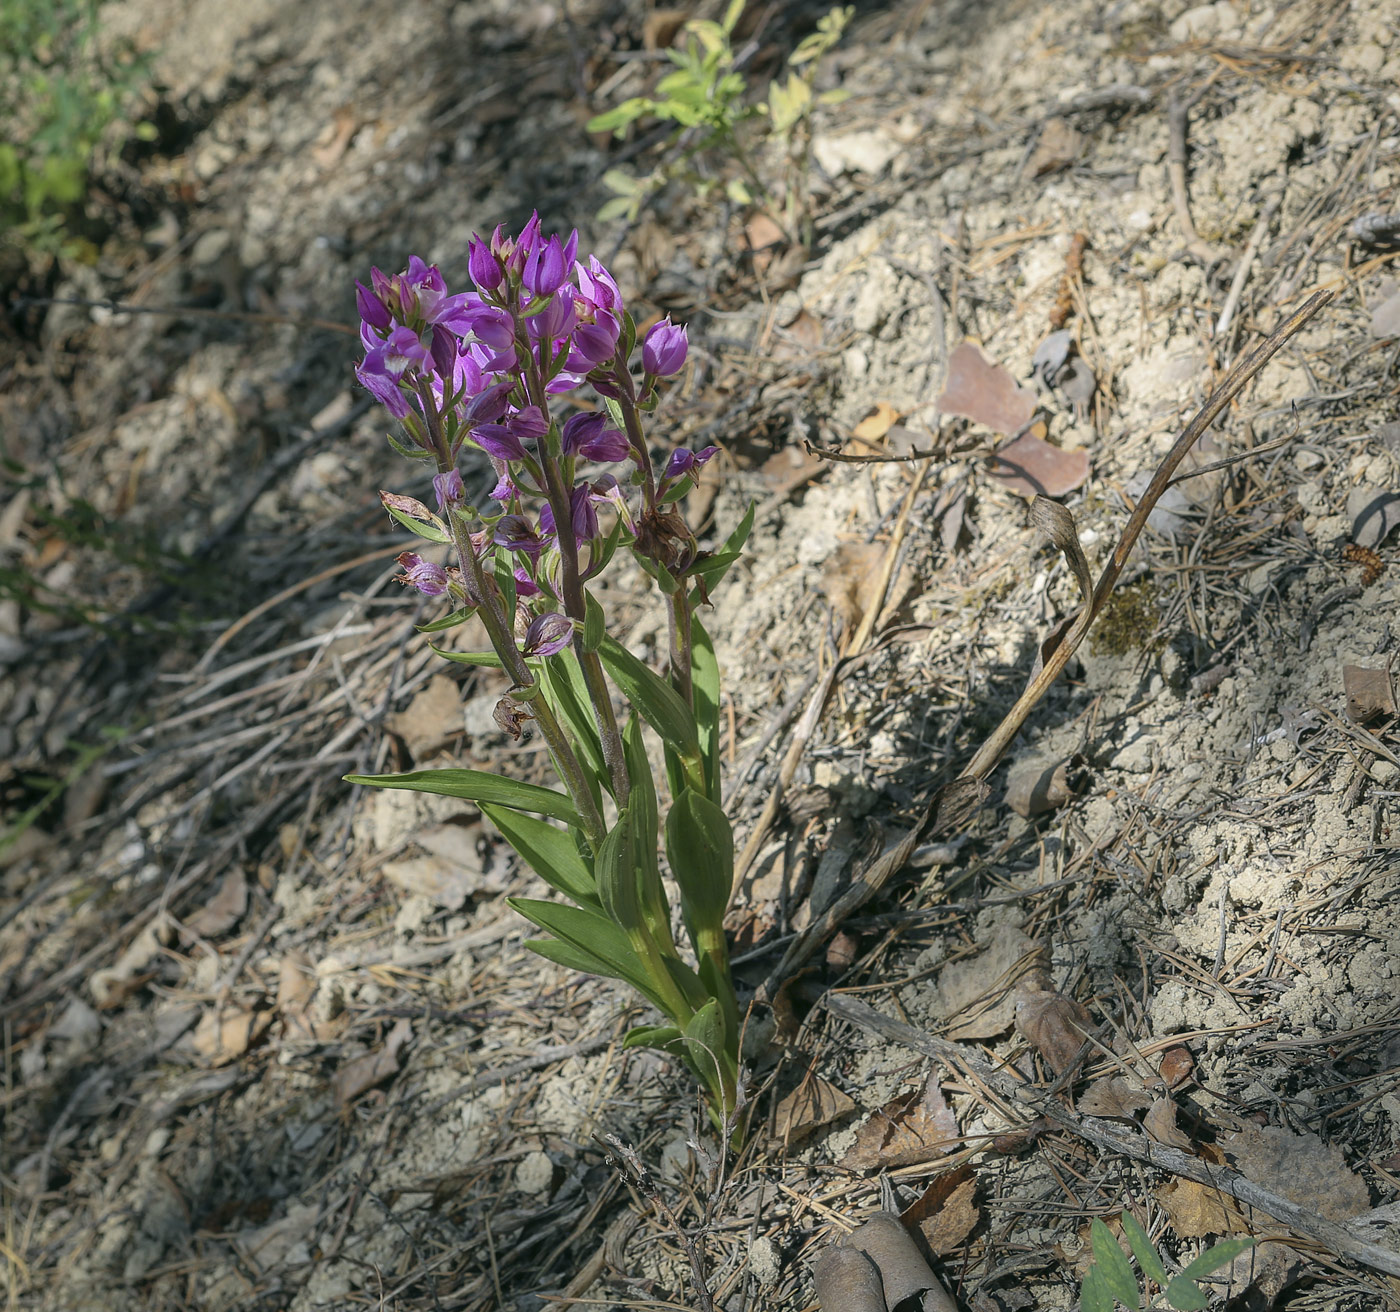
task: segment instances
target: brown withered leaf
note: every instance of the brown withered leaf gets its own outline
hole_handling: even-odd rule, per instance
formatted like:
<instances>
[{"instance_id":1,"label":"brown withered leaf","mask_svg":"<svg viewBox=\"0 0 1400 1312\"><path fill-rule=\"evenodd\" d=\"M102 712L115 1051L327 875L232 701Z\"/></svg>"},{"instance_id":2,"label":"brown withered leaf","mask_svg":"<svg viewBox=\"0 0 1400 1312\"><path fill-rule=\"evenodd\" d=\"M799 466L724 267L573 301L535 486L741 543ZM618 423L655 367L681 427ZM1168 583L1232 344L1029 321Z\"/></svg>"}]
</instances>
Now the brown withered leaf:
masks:
<instances>
[{"instance_id":1,"label":"brown withered leaf","mask_svg":"<svg viewBox=\"0 0 1400 1312\"><path fill-rule=\"evenodd\" d=\"M923 1193L901 1213L901 1220L906 1226L917 1225L934 1256L944 1256L960 1249L981 1220L981 1209L976 1205L977 1180L971 1164L965 1164L959 1168L935 1176Z\"/></svg>"},{"instance_id":2,"label":"brown withered leaf","mask_svg":"<svg viewBox=\"0 0 1400 1312\"><path fill-rule=\"evenodd\" d=\"M1248 1225L1232 1198L1218 1190L1188 1179L1181 1178L1165 1182L1156 1189L1156 1196L1166 1211L1177 1236L1183 1239L1198 1239L1248 1230Z\"/></svg>"},{"instance_id":3,"label":"brown withered leaf","mask_svg":"<svg viewBox=\"0 0 1400 1312\"><path fill-rule=\"evenodd\" d=\"M1159 1075L1169 1090L1175 1090L1185 1083L1191 1076L1194 1069L1194 1060L1190 1051L1185 1046L1177 1045L1163 1053L1159 1067Z\"/></svg>"},{"instance_id":4,"label":"brown withered leaf","mask_svg":"<svg viewBox=\"0 0 1400 1312\"><path fill-rule=\"evenodd\" d=\"M1028 423L1035 411L1036 399L1032 390L1019 387L1010 373L1000 365L987 359L976 345L964 340L949 355L947 377L943 391L938 400L939 409L946 414L961 415L1003 434L1016 433Z\"/></svg>"},{"instance_id":5,"label":"brown withered leaf","mask_svg":"<svg viewBox=\"0 0 1400 1312\"><path fill-rule=\"evenodd\" d=\"M331 1077L331 1089L337 1109L344 1110L359 1095L397 1073L400 1065L400 1051L412 1036L412 1028L408 1017L400 1019L386 1037L380 1048L346 1062Z\"/></svg>"},{"instance_id":6,"label":"brown withered leaf","mask_svg":"<svg viewBox=\"0 0 1400 1312\"><path fill-rule=\"evenodd\" d=\"M878 401L856 425L852 431L854 436L869 441L877 441L885 436L900 419L900 412L887 401Z\"/></svg>"},{"instance_id":7,"label":"brown withered leaf","mask_svg":"<svg viewBox=\"0 0 1400 1312\"><path fill-rule=\"evenodd\" d=\"M279 966L276 1012L282 1017L284 1034L287 1038L297 1040L316 1040L318 1035L310 1007L317 985L315 969L308 955L300 950L291 950L282 959Z\"/></svg>"},{"instance_id":8,"label":"brown withered leaf","mask_svg":"<svg viewBox=\"0 0 1400 1312\"><path fill-rule=\"evenodd\" d=\"M1075 162L1083 148L1085 138L1064 118L1056 116L1046 121L1038 141L1027 164L1027 172L1030 177L1035 178L1060 170Z\"/></svg>"},{"instance_id":9,"label":"brown withered leaf","mask_svg":"<svg viewBox=\"0 0 1400 1312\"><path fill-rule=\"evenodd\" d=\"M1338 1224L1369 1210L1371 1205L1368 1185L1349 1168L1341 1148L1326 1144L1316 1135L1298 1135L1280 1127L1251 1127L1224 1138L1223 1145L1239 1171L1252 1181L1316 1212Z\"/></svg>"},{"instance_id":10,"label":"brown withered leaf","mask_svg":"<svg viewBox=\"0 0 1400 1312\"><path fill-rule=\"evenodd\" d=\"M1002 923L980 953L975 956L948 964L940 973L937 993L943 1017L955 1021L948 1033L952 1039L989 1038L1006 1031L1015 1017L1015 998L1011 986L1015 966L1036 946L1019 929L1008 923Z\"/></svg>"},{"instance_id":11,"label":"brown withered leaf","mask_svg":"<svg viewBox=\"0 0 1400 1312\"><path fill-rule=\"evenodd\" d=\"M1048 764L1041 761L1026 762L1013 767L1008 778L1005 796L1006 803L1019 815L1027 819L1056 809L1072 799L1074 794L1068 779L1069 760Z\"/></svg>"},{"instance_id":12,"label":"brown withered leaf","mask_svg":"<svg viewBox=\"0 0 1400 1312\"><path fill-rule=\"evenodd\" d=\"M1391 717L1396 714L1396 704L1388 671L1344 664L1343 671L1347 716L1355 723L1364 725L1372 721Z\"/></svg>"},{"instance_id":13,"label":"brown withered leaf","mask_svg":"<svg viewBox=\"0 0 1400 1312\"><path fill-rule=\"evenodd\" d=\"M1194 1147L1191 1139L1176 1126L1176 1105L1170 1097L1163 1097L1152 1102L1143 1120L1144 1128L1153 1141L1188 1152Z\"/></svg>"},{"instance_id":14,"label":"brown withered leaf","mask_svg":"<svg viewBox=\"0 0 1400 1312\"><path fill-rule=\"evenodd\" d=\"M388 728L402 738L415 761L424 760L440 748L454 735L462 731L464 720L460 690L450 677L436 673L414 696L404 710L389 717Z\"/></svg>"},{"instance_id":15,"label":"brown withered leaf","mask_svg":"<svg viewBox=\"0 0 1400 1312\"><path fill-rule=\"evenodd\" d=\"M1135 1120L1135 1112L1147 1109L1152 1103L1151 1095L1140 1085L1120 1075L1099 1078L1089 1084L1077 1100L1077 1108L1080 1113L1091 1116Z\"/></svg>"},{"instance_id":16,"label":"brown withered leaf","mask_svg":"<svg viewBox=\"0 0 1400 1312\"><path fill-rule=\"evenodd\" d=\"M272 1019L272 1013L234 1006L219 1007L213 1006L204 1011L191 1037L192 1046L214 1066L223 1065L243 1055L264 1034Z\"/></svg>"},{"instance_id":17,"label":"brown withered leaf","mask_svg":"<svg viewBox=\"0 0 1400 1312\"><path fill-rule=\"evenodd\" d=\"M873 1114L860 1129L855 1143L842 1159L841 1167L851 1170L890 1168L924 1162L946 1154L958 1146L959 1131L953 1114L941 1092L937 1071L931 1072L923 1089L914 1095L895 1099Z\"/></svg>"},{"instance_id":18,"label":"brown withered leaf","mask_svg":"<svg viewBox=\"0 0 1400 1312\"><path fill-rule=\"evenodd\" d=\"M789 1144L795 1143L855 1110L857 1105L849 1096L828 1081L817 1075L805 1080L780 1102L776 1110L775 1127L777 1141Z\"/></svg>"},{"instance_id":19,"label":"brown withered leaf","mask_svg":"<svg viewBox=\"0 0 1400 1312\"><path fill-rule=\"evenodd\" d=\"M207 939L216 938L232 928L247 910L248 892L246 877L241 867L235 866L224 878L213 898L185 919L184 926L190 936Z\"/></svg>"},{"instance_id":20,"label":"brown withered leaf","mask_svg":"<svg viewBox=\"0 0 1400 1312\"><path fill-rule=\"evenodd\" d=\"M1089 455L1084 449L1066 450L1052 445L1033 433L1027 433L1004 445L994 453L991 476L1015 493L1030 498L1040 495L1054 498L1065 495L1079 488L1087 478L1089 470Z\"/></svg>"},{"instance_id":21,"label":"brown withered leaf","mask_svg":"<svg viewBox=\"0 0 1400 1312\"><path fill-rule=\"evenodd\" d=\"M1028 1043L1037 1050L1056 1075L1061 1074L1072 1066L1078 1058L1087 1034L1092 1034L1096 1028L1086 1009L1075 1000L1059 992L1036 989L1022 985L1017 992L1015 1012L1017 1028Z\"/></svg>"},{"instance_id":22,"label":"brown withered leaf","mask_svg":"<svg viewBox=\"0 0 1400 1312\"><path fill-rule=\"evenodd\" d=\"M845 542L840 544L827 561L822 573L821 586L837 616L842 620L848 631L853 631L863 618L865 597L871 578L877 575L887 550L881 543Z\"/></svg>"}]
</instances>

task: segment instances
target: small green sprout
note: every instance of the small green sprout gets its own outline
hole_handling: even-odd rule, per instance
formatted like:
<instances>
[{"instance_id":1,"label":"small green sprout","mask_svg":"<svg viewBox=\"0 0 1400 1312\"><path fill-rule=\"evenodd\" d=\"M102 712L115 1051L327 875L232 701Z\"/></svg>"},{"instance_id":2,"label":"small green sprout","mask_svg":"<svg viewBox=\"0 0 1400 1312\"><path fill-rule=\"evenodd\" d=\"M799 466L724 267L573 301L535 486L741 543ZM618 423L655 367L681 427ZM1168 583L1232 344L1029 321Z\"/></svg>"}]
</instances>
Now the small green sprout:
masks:
<instances>
[{"instance_id":1,"label":"small green sprout","mask_svg":"<svg viewBox=\"0 0 1400 1312\"><path fill-rule=\"evenodd\" d=\"M1225 1266L1255 1244L1252 1238L1229 1239L1213 1246L1189 1263L1178 1275L1169 1277L1159 1254L1138 1222L1126 1210L1121 1216L1122 1227L1145 1280L1158 1287L1158 1294L1146 1300L1130 1263L1105 1223L1096 1217L1091 1223L1090 1239L1095 1260L1085 1273L1081 1291L1081 1312L1113 1312L1118 1303L1136 1312L1162 1306L1157 1297L1165 1298L1165 1305L1179 1312L1196 1312L1207 1307L1207 1298L1195 1281Z\"/></svg>"}]
</instances>

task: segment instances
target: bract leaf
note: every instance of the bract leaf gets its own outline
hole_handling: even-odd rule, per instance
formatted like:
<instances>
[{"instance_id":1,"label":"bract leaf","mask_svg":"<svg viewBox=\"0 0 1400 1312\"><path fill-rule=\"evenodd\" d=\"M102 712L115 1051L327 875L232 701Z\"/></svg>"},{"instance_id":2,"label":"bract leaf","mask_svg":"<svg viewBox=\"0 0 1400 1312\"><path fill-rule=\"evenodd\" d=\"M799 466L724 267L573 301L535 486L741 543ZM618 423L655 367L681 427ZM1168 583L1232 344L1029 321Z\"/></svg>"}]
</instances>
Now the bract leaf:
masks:
<instances>
[{"instance_id":1,"label":"bract leaf","mask_svg":"<svg viewBox=\"0 0 1400 1312\"><path fill-rule=\"evenodd\" d=\"M447 543L452 540L447 533L433 524L420 521L413 518L391 505L384 503L384 509L399 523L417 536L436 543Z\"/></svg>"},{"instance_id":2,"label":"bract leaf","mask_svg":"<svg viewBox=\"0 0 1400 1312\"><path fill-rule=\"evenodd\" d=\"M408 790L459 798L480 803L490 803L545 815L582 829L582 822L570 797L557 791L484 772L459 768L449 768L384 775L345 775L344 781L352 784Z\"/></svg>"},{"instance_id":3,"label":"bract leaf","mask_svg":"<svg viewBox=\"0 0 1400 1312\"><path fill-rule=\"evenodd\" d=\"M503 667L501 659L494 651L488 652L463 652L449 650L430 644L432 650L441 657L452 662L499 669Z\"/></svg>"},{"instance_id":4,"label":"bract leaf","mask_svg":"<svg viewBox=\"0 0 1400 1312\"><path fill-rule=\"evenodd\" d=\"M475 607L465 606L424 625L415 626L417 631L421 633L432 633L444 631L463 624L475 614Z\"/></svg>"}]
</instances>

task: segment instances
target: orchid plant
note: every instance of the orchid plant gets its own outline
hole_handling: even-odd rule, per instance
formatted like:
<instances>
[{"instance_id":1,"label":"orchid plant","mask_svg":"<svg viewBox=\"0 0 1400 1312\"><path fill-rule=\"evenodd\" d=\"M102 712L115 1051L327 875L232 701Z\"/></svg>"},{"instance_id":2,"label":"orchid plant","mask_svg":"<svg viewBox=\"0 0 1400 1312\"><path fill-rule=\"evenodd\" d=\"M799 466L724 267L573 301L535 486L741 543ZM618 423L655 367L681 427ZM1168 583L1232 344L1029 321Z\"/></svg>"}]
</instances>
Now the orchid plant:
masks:
<instances>
[{"instance_id":1,"label":"orchid plant","mask_svg":"<svg viewBox=\"0 0 1400 1312\"><path fill-rule=\"evenodd\" d=\"M632 1029L625 1045L657 1047L682 1059L700 1080L717 1126L732 1126L738 1093L739 1020L723 925L735 868L732 829L722 807L718 753L720 678L714 647L696 612L743 549L752 511L716 553L701 550L678 505L717 448L671 450L656 467L643 424L657 409L663 380L680 373L689 352L686 329L663 318L641 340L613 277L596 258L578 259L578 235L545 237L536 214L514 238L501 230L469 244L468 271L475 290L450 293L439 270L416 258L396 277L373 269L369 286L356 284L364 355L357 378L403 427L394 449L433 468L435 512L413 497L381 492L387 513L419 537L448 548L446 561L404 551L401 582L452 607L421 629L436 635L476 616L490 640L489 652L436 651L449 660L503 670L511 686L496 708L496 722L515 739L530 721L543 734L561 789L464 768L347 778L348 782L458 796L475 802L524 861L566 900L511 899L511 906L552 937L528 941L533 951L563 966L626 981L661 1013L662 1021ZM657 672L612 636L592 586L623 546L629 550L663 596L670 617L666 671ZM474 457L496 486L479 498L470 497L462 473ZM670 871L692 957L679 948L663 868ZM652 766L648 728L664 762L664 788Z\"/></svg>"}]
</instances>

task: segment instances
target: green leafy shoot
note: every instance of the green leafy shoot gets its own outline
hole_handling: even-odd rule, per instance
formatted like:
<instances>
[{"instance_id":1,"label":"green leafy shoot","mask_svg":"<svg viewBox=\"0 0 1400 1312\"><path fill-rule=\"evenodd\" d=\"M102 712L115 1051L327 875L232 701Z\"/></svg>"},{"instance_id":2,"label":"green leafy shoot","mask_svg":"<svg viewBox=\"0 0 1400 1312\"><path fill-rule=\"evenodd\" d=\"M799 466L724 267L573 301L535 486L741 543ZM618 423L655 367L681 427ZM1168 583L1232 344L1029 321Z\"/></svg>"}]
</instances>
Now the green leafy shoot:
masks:
<instances>
[{"instance_id":1,"label":"green leafy shoot","mask_svg":"<svg viewBox=\"0 0 1400 1312\"><path fill-rule=\"evenodd\" d=\"M1105 1223L1096 1217L1090 1224L1090 1237L1094 1260L1087 1270L1081 1288L1082 1312L1113 1312L1118 1305L1135 1310L1160 1307L1159 1296L1176 1312L1200 1312L1209 1302L1196 1281L1224 1267L1255 1244L1253 1238L1237 1238L1221 1241L1195 1259L1176 1276L1169 1277L1162 1259L1139 1223L1125 1210L1121 1218L1124 1234L1145 1278L1160 1291L1147 1303L1130 1263Z\"/></svg>"}]
</instances>

